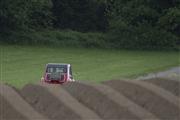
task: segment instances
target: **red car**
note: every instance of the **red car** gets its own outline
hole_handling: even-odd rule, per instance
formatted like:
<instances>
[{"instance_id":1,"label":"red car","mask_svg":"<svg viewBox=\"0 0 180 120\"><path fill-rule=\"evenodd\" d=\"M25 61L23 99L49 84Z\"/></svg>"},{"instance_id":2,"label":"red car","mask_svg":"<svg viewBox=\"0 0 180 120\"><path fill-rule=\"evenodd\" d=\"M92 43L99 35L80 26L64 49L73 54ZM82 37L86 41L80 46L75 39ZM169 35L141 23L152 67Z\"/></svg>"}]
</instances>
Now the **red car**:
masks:
<instances>
[{"instance_id":1,"label":"red car","mask_svg":"<svg viewBox=\"0 0 180 120\"><path fill-rule=\"evenodd\" d=\"M41 79L43 82L49 83L62 84L69 81L74 81L72 73L72 69L70 64L53 63L48 63L46 66L45 74L44 75Z\"/></svg>"}]
</instances>

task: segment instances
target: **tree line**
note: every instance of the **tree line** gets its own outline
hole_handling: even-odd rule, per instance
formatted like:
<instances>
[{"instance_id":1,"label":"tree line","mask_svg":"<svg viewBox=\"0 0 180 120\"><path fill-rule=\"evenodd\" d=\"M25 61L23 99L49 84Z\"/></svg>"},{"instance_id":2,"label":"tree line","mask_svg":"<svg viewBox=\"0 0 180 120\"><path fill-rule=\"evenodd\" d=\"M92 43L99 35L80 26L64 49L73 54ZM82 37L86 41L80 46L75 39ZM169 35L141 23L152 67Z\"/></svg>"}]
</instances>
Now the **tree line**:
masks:
<instances>
[{"instance_id":1,"label":"tree line","mask_svg":"<svg viewBox=\"0 0 180 120\"><path fill-rule=\"evenodd\" d=\"M111 37L111 41L117 44L113 44L115 48L116 47L122 46L125 48L130 48L151 49L162 49L175 48L179 45L180 37L180 0L111 0L110 5L109 4L111 11L111 15L109 32Z\"/></svg>"},{"instance_id":2,"label":"tree line","mask_svg":"<svg viewBox=\"0 0 180 120\"><path fill-rule=\"evenodd\" d=\"M113 48L140 49L178 49L180 42L180 0L0 0L0 31L1 35L10 31L34 30L38 31L43 29L54 30L70 30L77 31L81 33L95 32L99 32L103 33L105 37L103 37L104 41L108 47Z\"/></svg>"},{"instance_id":3,"label":"tree line","mask_svg":"<svg viewBox=\"0 0 180 120\"><path fill-rule=\"evenodd\" d=\"M1 0L0 3L0 21L1 31L10 29L10 30L19 28L31 28L35 29L40 28L49 28L66 29L70 29L79 31L83 32L90 31L105 31L107 28L108 20L107 22L106 11L106 6L104 2L102 2L94 0Z\"/></svg>"}]
</instances>

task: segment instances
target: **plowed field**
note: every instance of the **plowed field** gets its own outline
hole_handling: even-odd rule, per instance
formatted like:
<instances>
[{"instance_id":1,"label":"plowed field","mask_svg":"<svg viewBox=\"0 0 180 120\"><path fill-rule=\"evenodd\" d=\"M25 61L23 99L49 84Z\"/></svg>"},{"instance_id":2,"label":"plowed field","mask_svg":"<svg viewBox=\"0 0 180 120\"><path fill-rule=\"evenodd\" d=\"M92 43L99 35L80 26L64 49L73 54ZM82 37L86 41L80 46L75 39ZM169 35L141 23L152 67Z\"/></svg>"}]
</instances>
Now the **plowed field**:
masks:
<instances>
[{"instance_id":1,"label":"plowed field","mask_svg":"<svg viewBox=\"0 0 180 120\"><path fill-rule=\"evenodd\" d=\"M94 84L82 82L73 82L60 85L40 83L41 84L29 84L18 90L8 85L0 84L0 120L180 120L180 81L161 79L157 79L145 80L113 80L104 82L100 84Z\"/></svg>"}]
</instances>

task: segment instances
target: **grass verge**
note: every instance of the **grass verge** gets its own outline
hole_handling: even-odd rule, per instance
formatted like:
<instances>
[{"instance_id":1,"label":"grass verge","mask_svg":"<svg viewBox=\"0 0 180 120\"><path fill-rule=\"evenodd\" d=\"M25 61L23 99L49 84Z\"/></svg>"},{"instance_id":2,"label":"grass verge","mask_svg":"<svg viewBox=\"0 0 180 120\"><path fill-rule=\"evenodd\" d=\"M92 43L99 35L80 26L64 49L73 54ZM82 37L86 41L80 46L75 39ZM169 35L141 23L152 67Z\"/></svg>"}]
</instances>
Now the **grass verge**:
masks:
<instances>
[{"instance_id":1,"label":"grass verge","mask_svg":"<svg viewBox=\"0 0 180 120\"><path fill-rule=\"evenodd\" d=\"M119 78L126 77L131 77L157 71L166 69L175 66L179 65L179 52L167 52L163 51L159 52L149 51L138 51L116 50L89 49L79 48L54 48L25 46L5 45L0 45L1 51L1 75L0 73L1 82L9 83L17 87L20 87L28 83L34 83L39 82L42 75L44 71L45 65L47 63L71 63L73 67L74 78L77 80L84 80L94 82L98 82L106 80Z\"/></svg>"}]
</instances>

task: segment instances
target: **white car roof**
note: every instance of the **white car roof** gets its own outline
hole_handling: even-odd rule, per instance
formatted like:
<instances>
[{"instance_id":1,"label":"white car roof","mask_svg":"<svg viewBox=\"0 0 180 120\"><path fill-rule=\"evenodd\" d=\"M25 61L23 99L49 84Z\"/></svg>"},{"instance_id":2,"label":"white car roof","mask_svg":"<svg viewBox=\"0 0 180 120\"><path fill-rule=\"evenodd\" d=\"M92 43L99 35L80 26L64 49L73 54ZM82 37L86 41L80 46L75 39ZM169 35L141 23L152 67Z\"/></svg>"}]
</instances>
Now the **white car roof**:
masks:
<instances>
[{"instance_id":1,"label":"white car roof","mask_svg":"<svg viewBox=\"0 0 180 120\"><path fill-rule=\"evenodd\" d=\"M46 65L69 65L71 64L65 63L49 63Z\"/></svg>"}]
</instances>

